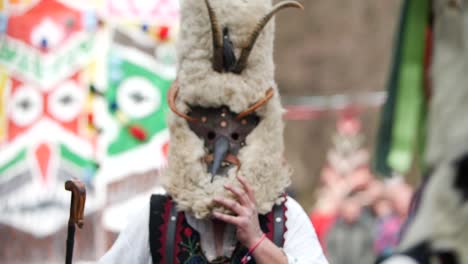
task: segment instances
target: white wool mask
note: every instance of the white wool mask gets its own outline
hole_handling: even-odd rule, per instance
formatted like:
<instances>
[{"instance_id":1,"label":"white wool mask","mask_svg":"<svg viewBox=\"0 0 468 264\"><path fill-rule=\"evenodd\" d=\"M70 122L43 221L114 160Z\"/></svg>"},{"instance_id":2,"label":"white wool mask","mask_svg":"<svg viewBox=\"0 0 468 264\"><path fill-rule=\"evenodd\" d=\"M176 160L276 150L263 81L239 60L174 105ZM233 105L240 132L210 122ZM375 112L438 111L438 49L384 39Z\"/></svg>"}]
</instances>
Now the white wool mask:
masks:
<instances>
[{"instance_id":1,"label":"white wool mask","mask_svg":"<svg viewBox=\"0 0 468 264\"><path fill-rule=\"evenodd\" d=\"M277 12L288 7L303 8L295 1L286 1L273 6L270 0L186 0L181 3L181 31L178 46L178 77L167 96L172 111L167 118L171 135L167 169L163 173L163 183L165 188L176 202L178 209L192 214L199 219L209 217L214 210L226 212L227 210L212 202L215 196L234 197L223 187L227 183L241 187L235 176L239 174L245 177L254 190L259 213L265 214L270 211L275 203L281 200L286 187L290 184L290 169L283 160L284 147L283 138L284 125L282 119L283 110L274 77L273 49L274 29L272 18Z\"/></svg>"}]
</instances>

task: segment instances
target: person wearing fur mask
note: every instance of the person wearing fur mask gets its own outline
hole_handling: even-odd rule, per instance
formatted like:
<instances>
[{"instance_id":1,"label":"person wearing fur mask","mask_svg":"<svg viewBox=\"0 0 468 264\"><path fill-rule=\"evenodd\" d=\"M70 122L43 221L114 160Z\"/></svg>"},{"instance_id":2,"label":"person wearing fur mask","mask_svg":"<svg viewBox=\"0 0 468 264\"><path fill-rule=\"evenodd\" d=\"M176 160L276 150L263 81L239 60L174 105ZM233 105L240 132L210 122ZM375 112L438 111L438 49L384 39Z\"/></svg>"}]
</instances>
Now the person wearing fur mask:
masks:
<instances>
[{"instance_id":1,"label":"person wearing fur mask","mask_svg":"<svg viewBox=\"0 0 468 264\"><path fill-rule=\"evenodd\" d=\"M300 4L294 1L281 2L273 6L271 0L186 0L181 2L182 21L178 49L178 76L168 94L168 101L172 111L168 117L171 141L168 157L168 166L162 173L163 185L168 195L154 195L141 213L121 234L109 252L101 259L100 263L312 263L320 264L327 263L312 225L305 212L296 201L284 194L286 188L290 183L290 170L283 158L284 151L282 114L283 110L274 77L273 48L274 31L273 16L279 11L290 7L303 8Z\"/></svg>"},{"instance_id":2,"label":"person wearing fur mask","mask_svg":"<svg viewBox=\"0 0 468 264\"><path fill-rule=\"evenodd\" d=\"M468 68L467 60L468 48L466 44L468 40L468 0L434 0L428 2L420 1L420 5L414 8L421 11L426 4L432 17L427 23L425 30L431 32L429 51L432 56L429 71L430 96L428 117L425 162L425 176L413 201L409 215L409 220L402 231L402 238L397 250L398 254L386 260L383 264L427 264L431 263L456 264L468 263L468 185L468 149L466 144L460 144L468 139L468 90L465 85Z\"/></svg>"}]
</instances>

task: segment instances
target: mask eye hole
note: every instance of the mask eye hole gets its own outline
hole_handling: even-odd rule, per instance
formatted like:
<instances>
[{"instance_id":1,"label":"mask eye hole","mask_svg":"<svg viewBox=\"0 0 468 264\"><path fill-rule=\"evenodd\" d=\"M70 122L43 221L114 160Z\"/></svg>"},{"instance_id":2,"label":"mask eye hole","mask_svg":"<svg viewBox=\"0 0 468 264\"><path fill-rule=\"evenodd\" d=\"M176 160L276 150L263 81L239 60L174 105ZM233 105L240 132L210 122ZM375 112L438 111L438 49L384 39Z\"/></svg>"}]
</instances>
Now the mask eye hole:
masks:
<instances>
[{"instance_id":1,"label":"mask eye hole","mask_svg":"<svg viewBox=\"0 0 468 264\"><path fill-rule=\"evenodd\" d=\"M210 140L214 140L216 137L216 133L212 131L210 131L209 133L208 131L207 138Z\"/></svg>"},{"instance_id":2,"label":"mask eye hole","mask_svg":"<svg viewBox=\"0 0 468 264\"><path fill-rule=\"evenodd\" d=\"M239 139L240 135L236 132L235 132L231 134L231 138L236 141Z\"/></svg>"}]
</instances>

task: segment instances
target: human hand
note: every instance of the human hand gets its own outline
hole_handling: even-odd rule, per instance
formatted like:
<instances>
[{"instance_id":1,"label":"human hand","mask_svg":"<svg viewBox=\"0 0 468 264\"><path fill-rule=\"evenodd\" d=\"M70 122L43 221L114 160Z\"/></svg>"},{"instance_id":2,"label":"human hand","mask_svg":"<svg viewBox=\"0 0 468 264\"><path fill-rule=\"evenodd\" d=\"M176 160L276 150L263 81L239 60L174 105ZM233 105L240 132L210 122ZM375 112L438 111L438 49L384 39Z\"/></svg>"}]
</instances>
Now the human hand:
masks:
<instances>
[{"instance_id":1,"label":"human hand","mask_svg":"<svg viewBox=\"0 0 468 264\"><path fill-rule=\"evenodd\" d=\"M217 212L212 213L214 217L224 222L232 224L237 227L237 233L236 231L237 238L242 244L248 248L250 248L262 238L263 233L260 227L256 205L255 197L252 189L247 182L245 178L241 176L237 176L237 178L242 185L243 189L238 188L227 184L224 187L236 196L236 200L219 197L214 198L214 202L215 202L229 209L237 215L233 216Z\"/></svg>"}]
</instances>

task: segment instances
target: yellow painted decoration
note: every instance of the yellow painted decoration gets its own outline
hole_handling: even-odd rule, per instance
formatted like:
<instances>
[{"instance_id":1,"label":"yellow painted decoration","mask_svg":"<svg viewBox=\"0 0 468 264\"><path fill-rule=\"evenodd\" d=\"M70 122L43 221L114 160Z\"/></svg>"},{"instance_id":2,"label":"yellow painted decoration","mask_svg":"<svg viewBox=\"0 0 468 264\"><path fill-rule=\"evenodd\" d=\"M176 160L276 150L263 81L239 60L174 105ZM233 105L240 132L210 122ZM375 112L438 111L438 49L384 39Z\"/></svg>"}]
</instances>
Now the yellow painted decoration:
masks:
<instances>
[{"instance_id":1,"label":"yellow painted decoration","mask_svg":"<svg viewBox=\"0 0 468 264\"><path fill-rule=\"evenodd\" d=\"M90 92L89 91L87 98L85 102L84 110L88 112L93 112L94 98L95 96Z\"/></svg>"},{"instance_id":2,"label":"yellow painted decoration","mask_svg":"<svg viewBox=\"0 0 468 264\"><path fill-rule=\"evenodd\" d=\"M120 111L116 111L115 115L120 124L124 126L128 124L129 123L129 119L128 118L124 113Z\"/></svg>"},{"instance_id":3,"label":"yellow painted decoration","mask_svg":"<svg viewBox=\"0 0 468 264\"><path fill-rule=\"evenodd\" d=\"M97 62L98 61L94 60L93 61L89 66L87 69L88 76L88 81L93 82L95 81L96 77L97 66Z\"/></svg>"},{"instance_id":4,"label":"yellow painted decoration","mask_svg":"<svg viewBox=\"0 0 468 264\"><path fill-rule=\"evenodd\" d=\"M10 2L9 0L10 4L27 4L31 3L31 0L10 0Z\"/></svg>"},{"instance_id":5,"label":"yellow painted decoration","mask_svg":"<svg viewBox=\"0 0 468 264\"><path fill-rule=\"evenodd\" d=\"M0 143L4 140L6 132L6 100L5 95L7 82L8 78L6 73L0 68Z\"/></svg>"}]
</instances>

